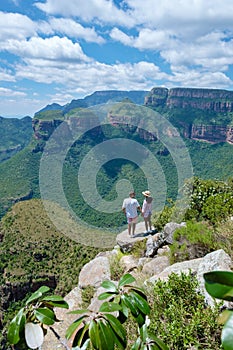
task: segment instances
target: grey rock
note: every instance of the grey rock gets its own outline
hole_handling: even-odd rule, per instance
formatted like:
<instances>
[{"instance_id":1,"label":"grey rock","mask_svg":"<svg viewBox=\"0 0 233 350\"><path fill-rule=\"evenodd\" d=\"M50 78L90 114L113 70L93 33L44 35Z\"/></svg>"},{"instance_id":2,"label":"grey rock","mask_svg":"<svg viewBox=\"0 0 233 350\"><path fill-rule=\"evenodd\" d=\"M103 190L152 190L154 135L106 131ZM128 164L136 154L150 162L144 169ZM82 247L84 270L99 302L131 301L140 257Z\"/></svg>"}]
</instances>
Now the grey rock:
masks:
<instances>
[{"instance_id":1,"label":"grey rock","mask_svg":"<svg viewBox=\"0 0 233 350\"><path fill-rule=\"evenodd\" d=\"M148 279L148 282L153 283L157 283L155 282L159 279L163 280L167 280L169 276L171 273L175 273L179 275L182 273L186 273L187 274L191 272L196 274L198 270L200 264L203 258L198 258L200 259L195 259L187 261L181 262L179 262L167 267L160 273L151 277L152 278Z\"/></svg>"},{"instance_id":2,"label":"grey rock","mask_svg":"<svg viewBox=\"0 0 233 350\"><path fill-rule=\"evenodd\" d=\"M173 235L176 230L177 229L186 226L186 224L184 222L180 224L173 222L168 222L164 227L163 231L164 233L165 243L170 244L174 243L173 242Z\"/></svg>"},{"instance_id":3,"label":"grey rock","mask_svg":"<svg viewBox=\"0 0 233 350\"><path fill-rule=\"evenodd\" d=\"M124 268L124 273L129 272L138 267L138 258L137 260L134 256L130 255L126 255L124 256L120 259L120 263Z\"/></svg>"},{"instance_id":4,"label":"grey rock","mask_svg":"<svg viewBox=\"0 0 233 350\"><path fill-rule=\"evenodd\" d=\"M85 265L80 272L79 277L79 282L78 286L81 288L84 288L88 286L99 287L104 280L110 280L110 266L109 259L105 256L99 256Z\"/></svg>"},{"instance_id":5,"label":"grey rock","mask_svg":"<svg viewBox=\"0 0 233 350\"><path fill-rule=\"evenodd\" d=\"M232 267L232 261L229 255L222 249L215 251L208 254L203 258L198 268L197 274L197 278L199 283L199 287L201 292L205 297L206 302L210 305L213 306L214 304L214 300L207 292L205 288L205 284L203 276L204 273L212 271L231 271ZM227 306L229 304L227 303L223 303Z\"/></svg>"},{"instance_id":6,"label":"grey rock","mask_svg":"<svg viewBox=\"0 0 233 350\"><path fill-rule=\"evenodd\" d=\"M169 260L167 256L159 256L154 258L149 262L145 263L142 269L142 273L143 273L150 276L161 273L165 268L169 266Z\"/></svg>"}]
</instances>

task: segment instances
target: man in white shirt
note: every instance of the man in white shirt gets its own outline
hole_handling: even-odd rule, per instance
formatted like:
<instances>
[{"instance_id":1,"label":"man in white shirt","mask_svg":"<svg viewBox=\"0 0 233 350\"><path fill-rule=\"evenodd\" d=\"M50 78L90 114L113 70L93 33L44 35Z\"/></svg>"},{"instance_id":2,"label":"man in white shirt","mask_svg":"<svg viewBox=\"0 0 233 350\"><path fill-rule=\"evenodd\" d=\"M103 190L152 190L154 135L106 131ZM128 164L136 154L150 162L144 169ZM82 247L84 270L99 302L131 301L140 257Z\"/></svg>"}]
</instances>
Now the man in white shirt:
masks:
<instances>
[{"instance_id":1,"label":"man in white shirt","mask_svg":"<svg viewBox=\"0 0 233 350\"><path fill-rule=\"evenodd\" d=\"M131 191L128 198L124 199L122 207L122 210L126 216L128 225L128 233L130 237L132 231L132 236L134 235L137 221L138 217L138 209L141 213L141 208L136 198L135 197L135 192L133 191Z\"/></svg>"}]
</instances>

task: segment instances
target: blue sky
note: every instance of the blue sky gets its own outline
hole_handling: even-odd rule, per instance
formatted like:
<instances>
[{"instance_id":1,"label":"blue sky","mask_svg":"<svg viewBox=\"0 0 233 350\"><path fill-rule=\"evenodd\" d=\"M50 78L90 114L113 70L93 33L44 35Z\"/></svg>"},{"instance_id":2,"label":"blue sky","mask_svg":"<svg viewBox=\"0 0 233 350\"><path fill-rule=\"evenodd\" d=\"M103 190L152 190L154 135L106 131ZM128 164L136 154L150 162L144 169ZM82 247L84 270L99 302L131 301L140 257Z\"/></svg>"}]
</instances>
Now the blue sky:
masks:
<instances>
[{"instance_id":1,"label":"blue sky","mask_svg":"<svg viewBox=\"0 0 233 350\"><path fill-rule=\"evenodd\" d=\"M73 99L82 98L98 90L151 90L154 86L216 88L233 90L233 0L74 0L36 0L0 0L0 117L17 117L30 116L48 104L57 103L64 105Z\"/></svg>"}]
</instances>

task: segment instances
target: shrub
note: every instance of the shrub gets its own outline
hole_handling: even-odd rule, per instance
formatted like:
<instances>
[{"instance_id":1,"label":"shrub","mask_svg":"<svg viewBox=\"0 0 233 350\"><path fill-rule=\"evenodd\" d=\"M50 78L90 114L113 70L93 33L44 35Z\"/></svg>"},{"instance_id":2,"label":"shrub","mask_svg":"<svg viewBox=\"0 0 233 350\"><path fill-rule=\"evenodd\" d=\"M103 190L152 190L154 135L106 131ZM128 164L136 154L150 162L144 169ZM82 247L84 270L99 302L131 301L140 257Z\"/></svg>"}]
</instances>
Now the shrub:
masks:
<instances>
[{"instance_id":1,"label":"shrub","mask_svg":"<svg viewBox=\"0 0 233 350\"><path fill-rule=\"evenodd\" d=\"M222 247L221 242L218 243L217 237L212 228L206 222L202 222L188 221L185 226L178 229L174 232L173 237L174 241L170 248L170 263L173 263L197 258L202 257L208 253L214 250Z\"/></svg>"},{"instance_id":2,"label":"shrub","mask_svg":"<svg viewBox=\"0 0 233 350\"><path fill-rule=\"evenodd\" d=\"M207 307L203 296L197 292L198 283L197 280L191 273L187 275L183 273L179 276L173 273L169 277L167 282L163 281L158 281L153 287L150 303L151 307L151 323L148 329L165 342L170 349L177 350L190 349L192 345L197 349L202 349L217 350L221 349L221 338L220 340L221 329L217 322L217 316L220 308L217 305L213 308Z\"/></svg>"}]
</instances>

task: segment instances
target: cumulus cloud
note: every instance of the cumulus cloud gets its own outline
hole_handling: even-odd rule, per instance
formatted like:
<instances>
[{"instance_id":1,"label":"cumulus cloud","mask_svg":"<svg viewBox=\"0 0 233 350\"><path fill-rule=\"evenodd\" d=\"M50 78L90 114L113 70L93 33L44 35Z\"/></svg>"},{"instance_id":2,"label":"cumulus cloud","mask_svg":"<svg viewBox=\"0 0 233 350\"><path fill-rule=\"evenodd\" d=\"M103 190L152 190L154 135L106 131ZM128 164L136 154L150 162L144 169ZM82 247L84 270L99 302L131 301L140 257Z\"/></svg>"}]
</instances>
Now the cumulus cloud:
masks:
<instances>
[{"instance_id":1,"label":"cumulus cloud","mask_svg":"<svg viewBox=\"0 0 233 350\"><path fill-rule=\"evenodd\" d=\"M34 4L41 10L49 14L57 15L61 15L67 17L78 17L85 21L94 21L101 23L113 23L126 26L127 27L133 26L135 22L134 18L128 14L128 12L118 8L117 7L112 0L90 0L86 1L80 0L74 0L65 2L62 0L52 1L54 0L48 0L44 3L38 2Z\"/></svg>"},{"instance_id":2,"label":"cumulus cloud","mask_svg":"<svg viewBox=\"0 0 233 350\"><path fill-rule=\"evenodd\" d=\"M75 90L87 93L94 92L93 89L98 90L105 89L125 89L127 85L127 89L150 89L153 80L160 80L168 77L166 74L160 71L159 67L152 63L142 61L134 64L120 64L110 65L98 62L95 61L77 64L74 62L59 62L47 61L39 59L31 59L27 61L27 65L17 65L16 70L16 77L19 79L32 79L37 82L42 83L53 84L51 83L61 84L66 87L66 91L72 88L73 94Z\"/></svg>"},{"instance_id":3,"label":"cumulus cloud","mask_svg":"<svg viewBox=\"0 0 233 350\"><path fill-rule=\"evenodd\" d=\"M62 35L66 35L69 37L71 37L79 39L83 39L88 42L94 42L100 44L104 43L105 41L102 37L97 34L94 28L86 27L83 26L75 21L71 19L61 18L54 18L54 17L49 20L53 33L61 33Z\"/></svg>"},{"instance_id":4,"label":"cumulus cloud","mask_svg":"<svg viewBox=\"0 0 233 350\"><path fill-rule=\"evenodd\" d=\"M43 39L39 37L33 37L28 40L21 41L15 40L9 40L3 44L2 49L7 50L12 53L21 56L25 60L28 58L42 59L54 61L54 60L63 61L71 60L77 62L90 60L83 52L79 43L74 43L66 37L61 38L57 36L52 37Z\"/></svg>"},{"instance_id":5,"label":"cumulus cloud","mask_svg":"<svg viewBox=\"0 0 233 350\"><path fill-rule=\"evenodd\" d=\"M131 37L127 35L127 34L115 27L115 28L112 29L110 33L110 36L113 40L118 41L125 45L130 46L134 46L135 39L131 36Z\"/></svg>"},{"instance_id":6,"label":"cumulus cloud","mask_svg":"<svg viewBox=\"0 0 233 350\"><path fill-rule=\"evenodd\" d=\"M27 16L16 13L8 13L0 12L0 39L1 41L7 39L7 40L12 39L22 39L27 38L36 34L36 24L30 19Z\"/></svg>"},{"instance_id":7,"label":"cumulus cloud","mask_svg":"<svg viewBox=\"0 0 233 350\"><path fill-rule=\"evenodd\" d=\"M0 87L0 97L12 97L10 98L15 97L25 97L26 95L26 93L19 91L18 91L11 89Z\"/></svg>"}]
</instances>

